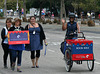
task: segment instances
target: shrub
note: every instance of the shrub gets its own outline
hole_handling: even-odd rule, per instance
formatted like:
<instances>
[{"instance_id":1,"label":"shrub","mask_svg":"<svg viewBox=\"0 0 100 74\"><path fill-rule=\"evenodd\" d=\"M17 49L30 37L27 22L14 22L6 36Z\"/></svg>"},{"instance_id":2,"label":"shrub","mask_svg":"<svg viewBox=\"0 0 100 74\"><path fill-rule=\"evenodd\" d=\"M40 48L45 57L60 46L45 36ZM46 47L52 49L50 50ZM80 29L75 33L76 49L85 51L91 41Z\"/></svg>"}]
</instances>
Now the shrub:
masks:
<instances>
[{"instance_id":1,"label":"shrub","mask_svg":"<svg viewBox=\"0 0 100 74\"><path fill-rule=\"evenodd\" d=\"M81 21L81 24L87 24L87 21Z\"/></svg>"},{"instance_id":2,"label":"shrub","mask_svg":"<svg viewBox=\"0 0 100 74\"><path fill-rule=\"evenodd\" d=\"M0 17L3 17L4 15L4 13L2 11L0 14Z\"/></svg>"},{"instance_id":3,"label":"shrub","mask_svg":"<svg viewBox=\"0 0 100 74\"><path fill-rule=\"evenodd\" d=\"M93 20L89 20L88 22L88 26L95 26L95 22Z\"/></svg>"},{"instance_id":4,"label":"shrub","mask_svg":"<svg viewBox=\"0 0 100 74\"><path fill-rule=\"evenodd\" d=\"M0 17L0 19L5 19L5 17Z\"/></svg>"},{"instance_id":5,"label":"shrub","mask_svg":"<svg viewBox=\"0 0 100 74\"><path fill-rule=\"evenodd\" d=\"M60 18L57 22L57 24L60 24Z\"/></svg>"},{"instance_id":6,"label":"shrub","mask_svg":"<svg viewBox=\"0 0 100 74\"><path fill-rule=\"evenodd\" d=\"M27 22L27 18L23 17L23 22Z\"/></svg>"},{"instance_id":7,"label":"shrub","mask_svg":"<svg viewBox=\"0 0 100 74\"><path fill-rule=\"evenodd\" d=\"M42 21L42 24L46 24L46 21Z\"/></svg>"},{"instance_id":8,"label":"shrub","mask_svg":"<svg viewBox=\"0 0 100 74\"><path fill-rule=\"evenodd\" d=\"M49 24L52 24L52 21L49 21Z\"/></svg>"},{"instance_id":9,"label":"shrub","mask_svg":"<svg viewBox=\"0 0 100 74\"><path fill-rule=\"evenodd\" d=\"M47 21L46 19L46 23L49 23L50 22L49 18Z\"/></svg>"},{"instance_id":10,"label":"shrub","mask_svg":"<svg viewBox=\"0 0 100 74\"><path fill-rule=\"evenodd\" d=\"M57 19L54 19L54 23L57 23Z\"/></svg>"}]
</instances>

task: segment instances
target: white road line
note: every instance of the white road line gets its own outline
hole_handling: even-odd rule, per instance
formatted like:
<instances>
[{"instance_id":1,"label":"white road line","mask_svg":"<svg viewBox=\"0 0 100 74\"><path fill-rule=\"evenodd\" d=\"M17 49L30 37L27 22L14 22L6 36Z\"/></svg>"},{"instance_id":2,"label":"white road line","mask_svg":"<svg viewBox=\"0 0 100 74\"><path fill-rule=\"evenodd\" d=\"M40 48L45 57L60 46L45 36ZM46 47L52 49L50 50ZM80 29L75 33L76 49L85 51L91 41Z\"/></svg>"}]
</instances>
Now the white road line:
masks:
<instances>
[{"instance_id":1,"label":"white road line","mask_svg":"<svg viewBox=\"0 0 100 74\"><path fill-rule=\"evenodd\" d=\"M92 43L96 44L100 44L100 43L94 42Z\"/></svg>"},{"instance_id":2,"label":"white road line","mask_svg":"<svg viewBox=\"0 0 100 74\"><path fill-rule=\"evenodd\" d=\"M55 45L56 46L61 44L61 42L48 42L49 45Z\"/></svg>"},{"instance_id":3,"label":"white road line","mask_svg":"<svg viewBox=\"0 0 100 74\"><path fill-rule=\"evenodd\" d=\"M100 63L95 61L94 63L98 64L99 66L100 64Z\"/></svg>"},{"instance_id":4,"label":"white road line","mask_svg":"<svg viewBox=\"0 0 100 74\"><path fill-rule=\"evenodd\" d=\"M48 51L52 52L56 52L54 50L48 49Z\"/></svg>"},{"instance_id":5,"label":"white road line","mask_svg":"<svg viewBox=\"0 0 100 74\"><path fill-rule=\"evenodd\" d=\"M51 39L47 37L46 37L46 39Z\"/></svg>"},{"instance_id":6,"label":"white road line","mask_svg":"<svg viewBox=\"0 0 100 74\"><path fill-rule=\"evenodd\" d=\"M86 38L100 38L100 37L92 36L86 36Z\"/></svg>"}]
</instances>

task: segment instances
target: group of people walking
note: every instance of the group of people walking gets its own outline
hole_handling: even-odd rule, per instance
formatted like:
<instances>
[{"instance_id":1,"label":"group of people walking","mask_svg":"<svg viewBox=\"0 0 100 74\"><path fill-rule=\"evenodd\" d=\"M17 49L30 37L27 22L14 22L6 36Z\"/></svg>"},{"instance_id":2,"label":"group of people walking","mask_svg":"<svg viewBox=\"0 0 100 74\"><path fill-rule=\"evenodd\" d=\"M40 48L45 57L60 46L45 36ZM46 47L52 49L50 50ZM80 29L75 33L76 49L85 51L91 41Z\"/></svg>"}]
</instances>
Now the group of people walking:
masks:
<instances>
[{"instance_id":1,"label":"group of people walking","mask_svg":"<svg viewBox=\"0 0 100 74\"><path fill-rule=\"evenodd\" d=\"M18 72L22 72L20 68L21 67L22 53L23 50L26 50L31 52L32 68L39 68L38 62L40 55L40 50L43 49L43 39L45 44L47 43L46 41L46 37L42 27L41 24L37 23L36 22L36 18L33 16L31 16L30 19L30 24L26 25L26 27L25 28L21 27L21 20L17 18L16 18L13 26L12 23L11 19L7 19L6 22L6 26L2 29L1 33L2 43L2 47L4 51L4 57L3 55L4 63L4 68L7 68L7 58L9 53L10 55L10 65L12 70L14 71L15 69L16 57L17 59L17 70ZM30 44L25 44L27 45L22 44L10 45L8 44L8 40L7 35L8 31L22 31L25 30L29 30L30 40ZM66 25L65 20L62 19L62 30L66 30L67 29L66 33L66 37L69 39L71 39L78 36L76 35L78 34L71 35L72 32L80 32L80 28L77 22L75 22L75 15L74 13L70 13L69 17L69 21ZM64 49L60 50L63 51L63 50ZM71 37L73 38L70 38Z\"/></svg>"},{"instance_id":2,"label":"group of people walking","mask_svg":"<svg viewBox=\"0 0 100 74\"><path fill-rule=\"evenodd\" d=\"M8 68L7 65L7 59L9 53L10 55L10 65L12 70L14 71L15 70L16 58L17 60L17 72L22 72L20 68L21 67L22 55L23 50L26 50L31 52L32 68L39 68L38 62L40 55L40 50L43 49L43 39L46 44L46 37L42 27L41 24L36 23L36 18L33 16L31 16L30 19L30 24L26 25L26 26L25 28L21 27L21 20L17 18L14 19L14 22L12 26L12 22L11 19L8 18L6 21L6 26L2 29L1 33L2 43L1 42L2 46L2 47L4 51L3 59L4 63L4 68ZM22 31L24 30L29 30L30 40L30 44L26 44L25 46L25 44L21 44L9 45L8 42L8 35L7 37L8 31ZM36 56L35 54L36 52Z\"/></svg>"}]
</instances>

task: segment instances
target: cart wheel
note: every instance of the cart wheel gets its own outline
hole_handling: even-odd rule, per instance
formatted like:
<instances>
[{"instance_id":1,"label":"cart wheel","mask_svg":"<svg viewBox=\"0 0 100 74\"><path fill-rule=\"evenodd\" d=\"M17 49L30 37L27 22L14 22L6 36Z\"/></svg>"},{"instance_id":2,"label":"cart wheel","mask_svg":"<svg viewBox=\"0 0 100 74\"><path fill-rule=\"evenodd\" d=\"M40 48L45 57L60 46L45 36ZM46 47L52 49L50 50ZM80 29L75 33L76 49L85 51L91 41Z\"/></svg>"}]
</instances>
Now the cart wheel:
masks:
<instances>
[{"instance_id":1,"label":"cart wheel","mask_svg":"<svg viewBox=\"0 0 100 74\"><path fill-rule=\"evenodd\" d=\"M72 68L73 62L71 59L71 53L69 49L68 48L65 52L65 65L66 63L65 67L67 72L70 72L71 68Z\"/></svg>"},{"instance_id":2,"label":"cart wheel","mask_svg":"<svg viewBox=\"0 0 100 74\"><path fill-rule=\"evenodd\" d=\"M87 65L90 72L91 71L94 69L94 60L90 60L92 61L87 61Z\"/></svg>"}]
</instances>

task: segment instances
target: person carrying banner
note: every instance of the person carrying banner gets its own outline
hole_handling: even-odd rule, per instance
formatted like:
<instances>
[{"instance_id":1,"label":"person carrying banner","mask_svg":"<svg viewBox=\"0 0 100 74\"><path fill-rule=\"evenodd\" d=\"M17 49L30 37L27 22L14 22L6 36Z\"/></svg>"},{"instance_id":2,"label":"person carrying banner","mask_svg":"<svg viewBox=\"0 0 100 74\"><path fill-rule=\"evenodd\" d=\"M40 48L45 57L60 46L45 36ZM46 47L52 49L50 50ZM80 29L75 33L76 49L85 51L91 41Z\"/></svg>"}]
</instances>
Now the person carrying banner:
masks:
<instances>
[{"instance_id":1,"label":"person carrying banner","mask_svg":"<svg viewBox=\"0 0 100 74\"><path fill-rule=\"evenodd\" d=\"M16 58L18 59L17 62L17 72L23 72L20 70L22 58L22 51L25 50L24 44L16 44L14 45L9 45L10 50L11 48L12 58L12 63L13 61L12 66L12 70L14 71L15 70L15 66ZM8 30L11 31L23 31L24 29L25 28L21 27L21 20L17 18L13 19L15 20L14 25L15 26L13 26Z\"/></svg>"}]
</instances>

